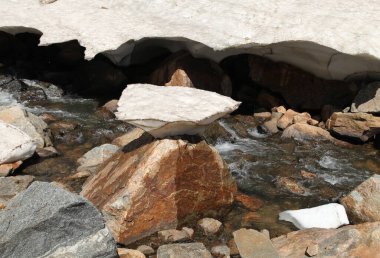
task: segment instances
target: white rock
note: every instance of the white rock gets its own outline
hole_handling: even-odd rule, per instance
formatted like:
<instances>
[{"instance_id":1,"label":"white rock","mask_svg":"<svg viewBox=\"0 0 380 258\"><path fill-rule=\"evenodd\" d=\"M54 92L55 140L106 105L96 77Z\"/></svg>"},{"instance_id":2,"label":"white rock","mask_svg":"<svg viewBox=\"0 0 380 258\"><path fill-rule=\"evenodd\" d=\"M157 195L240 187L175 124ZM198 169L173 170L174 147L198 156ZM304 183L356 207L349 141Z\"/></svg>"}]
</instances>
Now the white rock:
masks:
<instances>
[{"instance_id":1,"label":"white rock","mask_svg":"<svg viewBox=\"0 0 380 258\"><path fill-rule=\"evenodd\" d=\"M306 209L284 211L279 214L279 219L282 220L288 221L294 224L297 228L301 229L312 228L323 228L327 229L332 228L337 228L343 225L349 224L348 218L345 210L344 206L336 203L332 203L324 205Z\"/></svg>"},{"instance_id":2,"label":"white rock","mask_svg":"<svg viewBox=\"0 0 380 258\"><path fill-rule=\"evenodd\" d=\"M36 145L28 135L19 129L11 125L1 122L0 123L0 164L7 163L11 163L20 160L24 160L32 156L36 149Z\"/></svg>"},{"instance_id":3,"label":"white rock","mask_svg":"<svg viewBox=\"0 0 380 258\"><path fill-rule=\"evenodd\" d=\"M92 173L95 172L99 165L100 165L105 161L108 159L119 150L119 147L115 145L111 144L103 144L103 145L96 147L85 153L82 157L77 160L80 166L77 169L77 171L88 171Z\"/></svg>"},{"instance_id":4,"label":"white rock","mask_svg":"<svg viewBox=\"0 0 380 258\"><path fill-rule=\"evenodd\" d=\"M118 104L118 112L116 112L116 117L142 129L148 132L157 138L162 138L166 136L187 134L192 135L203 132L207 125L237 109L240 103L235 101L228 97L223 96L216 93L193 88L179 87L175 86L169 87L163 87L146 84L130 84L123 92Z\"/></svg>"},{"instance_id":5,"label":"white rock","mask_svg":"<svg viewBox=\"0 0 380 258\"><path fill-rule=\"evenodd\" d=\"M210 57L218 62L228 55L242 53L253 53L265 56L276 61L290 62L306 70L328 79L342 79L352 74L368 71L379 72L380 43L378 35L380 6L380 1L372 0L365 1L357 0L340 1L298 0L229 0L217 1L207 0L203 1L181 0L151 0L148 5L145 0L73 0L57 1L52 4L42 5L36 0L2 1L0 11L0 26L26 26L40 30L44 33L40 44L46 44L78 39L86 49L86 57L92 57L103 51L116 63L126 64L138 61L131 55L132 51L139 48L141 57L147 54L143 46L137 45L152 39L141 39L145 37L164 37L176 40L178 44L155 38L154 44L164 46L173 52L182 49L188 49L197 57ZM13 33L28 30L25 28L2 28ZM215 52L224 48L229 50ZM183 38L195 40L191 42ZM199 41L209 46L203 46ZM133 39L142 41L129 41ZM149 49L149 44L144 45ZM24 15L30 13L34 15Z\"/></svg>"}]
</instances>

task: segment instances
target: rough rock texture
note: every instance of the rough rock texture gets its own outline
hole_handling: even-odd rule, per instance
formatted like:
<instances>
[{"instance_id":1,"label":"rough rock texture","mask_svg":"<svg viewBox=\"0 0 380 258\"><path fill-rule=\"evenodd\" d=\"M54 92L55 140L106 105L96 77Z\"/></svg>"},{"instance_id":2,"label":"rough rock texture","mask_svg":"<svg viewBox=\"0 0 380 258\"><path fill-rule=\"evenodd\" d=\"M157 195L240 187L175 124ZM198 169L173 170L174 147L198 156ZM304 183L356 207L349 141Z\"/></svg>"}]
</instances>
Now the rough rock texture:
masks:
<instances>
[{"instance_id":1,"label":"rough rock texture","mask_svg":"<svg viewBox=\"0 0 380 258\"><path fill-rule=\"evenodd\" d=\"M279 132L279 130L277 126L277 124L279 120L283 115L283 113L277 112L273 112L270 120L265 122L261 127L262 127L264 131L269 133L274 134Z\"/></svg>"},{"instance_id":2,"label":"rough rock texture","mask_svg":"<svg viewBox=\"0 0 380 258\"><path fill-rule=\"evenodd\" d=\"M212 258L212 255L210 253L202 243L189 243L185 244L172 244L160 246L157 251L157 258L208 258Z\"/></svg>"},{"instance_id":3,"label":"rough rock texture","mask_svg":"<svg viewBox=\"0 0 380 258\"><path fill-rule=\"evenodd\" d=\"M187 232L186 230L179 230L173 229L169 229L167 230L159 231L158 234L158 236L162 242L167 243L179 242L189 240L191 239L191 237Z\"/></svg>"},{"instance_id":4,"label":"rough rock texture","mask_svg":"<svg viewBox=\"0 0 380 258\"><path fill-rule=\"evenodd\" d=\"M11 174L18 168L22 165L23 162L20 160L12 163L10 163L0 164L0 177L5 177Z\"/></svg>"},{"instance_id":5,"label":"rough rock texture","mask_svg":"<svg viewBox=\"0 0 380 258\"><path fill-rule=\"evenodd\" d=\"M364 142L368 141L372 137L380 132L380 118L374 116L370 114L362 113L345 113L337 112L332 115L330 119L327 123L327 128L337 135L359 141Z\"/></svg>"},{"instance_id":6,"label":"rough rock texture","mask_svg":"<svg viewBox=\"0 0 380 258\"><path fill-rule=\"evenodd\" d=\"M35 177L28 175L23 176L0 177L0 205L6 206L7 202L19 193L24 190L33 182L34 178Z\"/></svg>"},{"instance_id":7,"label":"rough rock texture","mask_svg":"<svg viewBox=\"0 0 380 258\"><path fill-rule=\"evenodd\" d=\"M123 248L119 248L117 249L119 257L120 258L145 258L146 256L141 252L137 250Z\"/></svg>"},{"instance_id":8,"label":"rough rock texture","mask_svg":"<svg viewBox=\"0 0 380 258\"><path fill-rule=\"evenodd\" d=\"M159 49L166 48L173 52L186 48L196 57L210 57L217 62L229 55L241 53L253 53L266 56L276 61L289 62L328 79L343 79L349 75L365 72L379 72L380 68L379 60L380 50L377 31L379 26L378 14L380 10L380 3L376 1L365 2L358 0L340 2L311 0L306 3L302 0L267 1L263 0L244 0L237 2L232 0L195 2L190 0L171 0L151 1L147 6L146 1L124 0L107 1L75 0L58 1L47 5L41 5L38 0L4 1L0 13L0 26L27 26L35 29L17 28L1 28L12 33L27 31L39 33L36 29L41 30L44 34L41 39L41 44L46 44L78 39L85 48L87 57L92 57L103 51L116 63L127 64L140 61L145 56L153 55L156 51L152 50L153 43ZM145 37L167 37L152 39L141 39ZM224 49L229 48L224 51L211 51ZM34 15L23 15L31 12ZM201 42L211 47L204 46Z\"/></svg>"},{"instance_id":9,"label":"rough rock texture","mask_svg":"<svg viewBox=\"0 0 380 258\"><path fill-rule=\"evenodd\" d=\"M100 165L105 161L108 159L119 150L119 147L115 145L109 144L104 144L102 145L94 148L87 152L80 158L79 158L77 162L81 165L77 168L77 171L89 171L90 173L94 173L98 167Z\"/></svg>"},{"instance_id":10,"label":"rough rock texture","mask_svg":"<svg viewBox=\"0 0 380 258\"><path fill-rule=\"evenodd\" d=\"M222 224L221 222L215 219L211 218L204 218L198 221L198 225L204 234L204 235L209 236L216 234L221 228Z\"/></svg>"},{"instance_id":11,"label":"rough rock texture","mask_svg":"<svg viewBox=\"0 0 380 258\"><path fill-rule=\"evenodd\" d=\"M0 164L8 163L12 163L20 160L24 160L32 156L36 149L36 145L28 135L19 129L14 126L1 122L0 123Z\"/></svg>"},{"instance_id":12,"label":"rough rock texture","mask_svg":"<svg viewBox=\"0 0 380 258\"><path fill-rule=\"evenodd\" d=\"M46 123L40 118L18 106L10 106L8 107L0 107L0 121L10 124L18 128L24 132L31 137L33 141L37 144L37 147L42 148L46 146L51 146L52 144L50 137L50 132Z\"/></svg>"},{"instance_id":13,"label":"rough rock texture","mask_svg":"<svg viewBox=\"0 0 380 258\"><path fill-rule=\"evenodd\" d=\"M201 133L207 126L217 119L222 117L236 110L240 104L228 97L223 96L216 93L192 88L180 87L159 87L154 85L144 84L134 84L128 86L123 92L118 104L118 111L116 115L118 119L123 120L131 124L141 128L156 137L161 138L172 135L193 134Z\"/></svg>"},{"instance_id":14,"label":"rough rock texture","mask_svg":"<svg viewBox=\"0 0 380 258\"><path fill-rule=\"evenodd\" d=\"M259 258L263 257L270 258L278 258L280 257L269 239L263 234L255 230L243 228L233 232L234 240L237 246L239 253L242 258Z\"/></svg>"},{"instance_id":15,"label":"rough rock texture","mask_svg":"<svg viewBox=\"0 0 380 258\"><path fill-rule=\"evenodd\" d=\"M351 226L347 226L337 229L308 229L297 231L272 239L272 243L279 253L280 257L289 258L300 258L307 257L306 252L310 252L312 248L317 251L317 257L359 257L368 258L379 257L380 243L380 222L368 223Z\"/></svg>"},{"instance_id":16,"label":"rough rock texture","mask_svg":"<svg viewBox=\"0 0 380 258\"><path fill-rule=\"evenodd\" d=\"M314 126L306 124L297 123L290 126L284 130L281 137L284 138L292 138L300 141L317 140L327 140L333 142L339 142L335 138L331 136L329 132L319 127Z\"/></svg>"},{"instance_id":17,"label":"rough rock texture","mask_svg":"<svg viewBox=\"0 0 380 258\"><path fill-rule=\"evenodd\" d=\"M288 221L294 224L297 228L301 229L310 228L337 228L343 225L349 224L346 212L344 206L336 203L332 203L310 208L303 209L297 210L290 210L279 213L279 219L282 220Z\"/></svg>"},{"instance_id":18,"label":"rough rock texture","mask_svg":"<svg viewBox=\"0 0 380 258\"><path fill-rule=\"evenodd\" d=\"M211 252L214 257L221 258L229 258L230 256L230 248L228 246L224 245L220 245L212 247Z\"/></svg>"},{"instance_id":19,"label":"rough rock texture","mask_svg":"<svg viewBox=\"0 0 380 258\"><path fill-rule=\"evenodd\" d=\"M200 59L192 57L188 52L181 51L170 56L160 64L158 68L151 74L149 82L154 85L179 86L191 87L214 92L227 96L231 96L232 90L232 85L229 78L219 66L217 63L206 59Z\"/></svg>"},{"instance_id":20,"label":"rough rock texture","mask_svg":"<svg viewBox=\"0 0 380 258\"><path fill-rule=\"evenodd\" d=\"M380 175L374 175L355 188L351 193L344 197L339 200L345 207L349 216L350 220L356 223L363 222L367 222L380 221Z\"/></svg>"},{"instance_id":21,"label":"rough rock texture","mask_svg":"<svg viewBox=\"0 0 380 258\"><path fill-rule=\"evenodd\" d=\"M84 198L68 192L49 183L35 182L30 185L28 189L11 200L8 204L6 210L0 212L0 257L7 257L80 257L116 257L116 244L110 232L105 226L102 216L98 210Z\"/></svg>"},{"instance_id":22,"label":"rough rock texture","mask_svg":"<svg viewBox=\"0 0 380 258\"><path fill-rule=\"evenodd\" d=\"M145 131L139 128L134 128L133 130L129 131L125 134L119 137L115 138L112 142L112 144L122 147L137 139L143 135Z\"/></svg>"},{"instance_id":23,"label":"rough rock texture","mask_svg":"<svg viewBox=\"0 0 380 258\"><path fill-rule=\"evenodd\" d=\"M215 149L207 145L204 141L192 144L183 140L174 140L168 139L144 142L140 138L124 147L124 152L116 154L101 167L97 173L85 183L81 194L94 203L106 216L108 225L119 243L127 244L158 231L165 229L176 228L179 221L188 215L195 213L200 213L210 210L218 210L229 206L233 201L233 196L236 190L236 185L230 174L227 166Z\"/></svg>"},{"instance_id":24,"label":"rough rock texture","mask_svg":"<svg viewBox=\"0 0 380 258\"><path fill-rule=\"evenodd\" d=\"M288 109L280 119L279 119L277 123L277 127L281 129L285 129L293 123L293 118L298 115L301 114L291 109Z\"/></svg>"},{"instance_id":25,"label":"rough rock texture","mask_svg":"<svg viewBox=\"0 0 380 258\"><path fill-rule=\"evenodd\" d=\"M350 112L354 112L375 113L380 113L380 82L374 82L367 85L361 89L353 101Z\"/></svg>"}]
</instances>

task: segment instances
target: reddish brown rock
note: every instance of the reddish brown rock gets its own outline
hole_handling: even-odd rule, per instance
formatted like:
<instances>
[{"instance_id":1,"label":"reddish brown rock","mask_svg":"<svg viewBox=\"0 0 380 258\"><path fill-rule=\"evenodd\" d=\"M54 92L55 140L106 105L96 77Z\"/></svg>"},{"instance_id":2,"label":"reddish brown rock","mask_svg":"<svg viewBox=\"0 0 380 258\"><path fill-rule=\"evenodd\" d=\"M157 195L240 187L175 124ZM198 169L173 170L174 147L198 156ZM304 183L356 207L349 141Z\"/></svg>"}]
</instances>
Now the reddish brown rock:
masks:
<instances>
[{"instance_id":1,"label":"reddish brown rock","mask_svg":"<svg viewBox=\"0 0 380 258\"><path fill-rule=\"evenodd\" d=\"M379 253L380 247L380 222L376 222L372 223L368 223L351 226L345 226L338 229L315 229L317 228L295 231L271 240L273 244L280 256L285 258L306 257L306 253L309 253L318 257L358 257L369 258L380 257Z\"/></svg>"},{"instance_id":2,"label":"reddish brown rock","mask_svg":"<svg viewBox=\"0 0 380 258\"><path fill-rule=\"evenodd\" d=\"M16 161L18 162L4 164L0 164L0 177L4 177L9 175L13 173L13 171L17 169L17 168L21 166L22 162L23 161Z\"/></svg>"},{"instance_id":3,"label":"reddish brown rock","mask_svg":"<svg viewBox=\"0 0 380 258\"><path fill-rule=\"evenodd\" d=\"M275 182L276 186L282 189L284 189L292 193L301 195L305 193L306 191L306 189L302 186L297 183L297 181L291 178L285 177L278 177Z\"/></svg>"},{"instance_id":4,"label":"reddish brown rock","mask_svg":"<svg viewBox=\"0 0 380 258\"><path fill-rule=\"evenodd\" d=\"M240 192L237 192L235 196L235 201L239 203L239 204L252 211L256 211L264 205L264 201L257 197L247 195Z\"/></svg>"},{"instance_id":5,"label":"reddish brown rock","mask_svg":"<svg viewBox=\"0 0 380 258\"><path fill-rule=\"evenodd\" d=\"M184 218L195 213L200 214L211 210L221 212L232 204L236 190L236 184L231 175L226 164L215 149L209 146L203 141L194 144L183 140L164 139L151 142L147 141L144 145L135 140L123 148L125 152L118 153L106 162L93 177L88 179L83 188L82 195L94 203L105 215L108 226L119 243L128 244L163 229L176 228L179 222Z\"/></svg>"}]
</instances>

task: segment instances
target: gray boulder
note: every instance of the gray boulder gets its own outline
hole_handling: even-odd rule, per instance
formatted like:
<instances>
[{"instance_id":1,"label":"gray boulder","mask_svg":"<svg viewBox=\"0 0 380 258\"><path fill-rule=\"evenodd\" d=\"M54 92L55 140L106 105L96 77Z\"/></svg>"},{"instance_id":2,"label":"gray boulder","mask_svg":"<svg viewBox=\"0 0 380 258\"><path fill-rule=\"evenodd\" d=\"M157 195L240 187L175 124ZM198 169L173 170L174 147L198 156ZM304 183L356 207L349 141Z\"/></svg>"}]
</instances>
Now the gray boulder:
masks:
<instances>
[{"instance_id":1,"label":"gray boulder","mask_svg":"<svg viewBox=\"0 0 380 258\"><path fill-rule=\"evenodd\" d=\"M17 258L28 257L102 257L117 257L116 244L111 234L105 225L101 214L90 202L79 196L66 191L51 184L43 182L33 182L27 190L19 194L9 202L6 209L0 213L0 257L13 257Z\"/></svg>"}]
</instances>

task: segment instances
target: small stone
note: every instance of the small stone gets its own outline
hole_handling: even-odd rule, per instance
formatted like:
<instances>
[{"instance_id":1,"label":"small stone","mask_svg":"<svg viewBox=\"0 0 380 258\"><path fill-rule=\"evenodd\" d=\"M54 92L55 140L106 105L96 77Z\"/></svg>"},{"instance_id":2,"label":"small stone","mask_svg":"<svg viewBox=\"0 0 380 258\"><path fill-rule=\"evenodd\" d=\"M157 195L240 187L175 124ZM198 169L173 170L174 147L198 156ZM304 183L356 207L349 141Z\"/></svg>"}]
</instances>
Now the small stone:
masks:
<instances>
[{"instance_id":1,"label":"small stone","mask_svg":"<svg viewBox=\"0 0 380 258\"><path fill-rule=\"evenodd\" d=\"M131 249L121 248L117 248L117 251L120 258L145 258L146 256L141 252L137 250Z\"/></svg>"},{"instance_id":2,"label":"small stone","mask_svg":"<svg viewBox=\"0 0 380 258\"><path fill-rule=\"evenodd\" d=\"M113 113L117 111L118 105L118 100L116 99L112 99L114 100L111 100L104 104L102 107Z\"/></svg>"},{"instance_id":3,"label":"small stone","mask_svg":"<svg viewBox=\"0 0 380 258\"><path fill-rule=\"evenodd\" d=\"M200 220L199 219L198 224L202 230L205 235L208 236L215 234L219 231L222 225L223 224L219 221L215 219L211 218L204 218Z\"/></svg>"},{"instance_id":4,"label":"small stone","mask_svg":"<svg viewBox=\"0 0 380 258\"><path fill-rule=\"evenodd\" d=\"M273 112L275 112L285 114L286 110L287 109L283 106L278 106L280 107L274 107L270 110Z\"/></svg>"},{"instance_id":5,"label":"small stone","mask_svg":"<svg viewBox=\"0 0 380 258\"><path fill-rule=\"evenodd\" d=\"M59 153L54 147L50 146L49 147L41 148L37 148L36 151L39 157L43 158L47 158L54 157L59 155Z\"/></svg>"},{"instance_id":6,"label":"small stone","mask_svg":"<svg viewBox=\"0 0 380 258\"><path fill-rule=\"evenodd\" d=\"M44 122L50 123L48 122L51 122L58 120L56 119L58 118L48 113L43 113L37 117L41 118Z\"/></svg>"},{"instance_id":7,"label":"small stone","mask_svg":"<svg viewBox=\"0 0 380 258\"><path fill-rule=\"evenodd\" d=\"M157 251L157 258L180 258L184 257L189 258L212 258L211 254L202 243L187 243L185 244L171 244L160 246Z\"/></svg>"},{"instance_id":8,"label":"small stone","mask_svg":"<svg viewBox=\"0 0 380 258\"><path fill-rule=\"evenodd\" d=\"M0 164L0 177L5 177L12 174L14 170L16 170L20 165L21 167L22 161L16 161L18 162L4 164Z\"/></svg>"},{"instance_id":9,"label":"small stone","mask_svg":"<svg viewBox=\"0 0 380 258\"><path fill-rule=\"evenodd\" d=\"M319 249L319 248L318 244L311 244L313 245L309 245L306 249L306 254L310 257L312 257L318 255Z\"/></svg>"},{"instance_id":10,"label":"small stone","mask_svg":"<svg viewBox=\"0 0 380 258\"><path fill-rule=\"evenodd\" d=\"M151 255L155 253L154 249L151 247L147 245L141 245L136 249L145 255Z\"/></svg>"},{"instance_id":11,"label":"small stone","mask_svg":"<svg viewBox=\"0 0 380 258\"><path fill-rule=\"evenodd\" d=\"M265 132L272 134L278 133L279 131L277 125L277 124L279 120L283 115L283 113L277 112L273 112L270 120L265 122L261 127Z\"/></svg>"},{"instance_id":12,"label":"small stone","mask_svg":"<svg viewBox=\"0 0 380 258\"><path fill-rule=\"evenodd\" d=\"M162 242L167 243L179 242L182 241L189 240L190 238L187 232L174 229L168 229L170 230L166 230L160 231L158 232L158 236Z\"/></svg>"},{"instance_id":13,"label":"small stone","mask_svg":"<svg viewBox=\"0 0 380 258\"><path fill-rule=\"evenodd\" d=\"M182 231L183 231L187 233L190 239L192 239L194 234L194 230L192 228L184 227L183 226Z\"/></svg>"},{"instance_id":14,"label":"small stone","mask_svg":"<svg viewBox=\"0 0 380 258\"><path fill-rule=\"evenodd\" d=\"M301 114L291 109L288 109L284 114L278 121L277 123L277 127L281 129L285 129L291 125L293 124L293 120L295 116Z\"/></svg>"},{"instance_id":15,"label":"small stone","mask_svg":"<svg viewBox=\"0 0 380 258\"><path fill-rule=\"evenodd\" d=\"M75 173L75 174L68 177L67 178L67 179L72 180L80 179L85 178L91 176L91 172L87 171L82 171Z\"/></svg>"},{"instance_id":16,"label":"small stone","mask_svg":"<svg viewBox=\"0 0 380 258\"><path fill-rule=\"evenodd\" d=\"M285 177L277 177L275 181L276 186L281 189L285 189L290 192L292 193L301 195L305 193L306 191L306 189L302 186L297 183L297 181L291 178Z\"/></svg>"},{"instance_id":17,"label":"small stone","mask_svg":"<svg viewBox=\"0 0 380 258\"><path fill-rule=\"evenodd\" d=\"M243 206L248 209L252 211L256 211L264 205L264 201L260 199L257 197L247 195L240 192L238 192L235 196L235 201L236 201Z\"/></svg>"},{"instance_id":18,"label":"small stone","mask_svg":"<svg viewBox=\"0 0 380 258\"><path fill-rule=\"evenodd\" d=\"M139 128L134 128L134 129L119 137L115 138L112 142L112 144L122 147L141 137L144 133L144 130L143 130Z\"/></svg>"},{"instance_id":19,"label":"small stone","mask_svg":"<svg viewBox=\"0 0 380 258\"><path fill-rule=\"evenodd\" d=\"M254 113L254 115L253 116L258 119L265 120L269 120L271 117L271 113L269 112L262 112L258 113Z\"/></svg>"},{"instance_id":20,"label":"small stone","mask_svg":"<svg viewBox=\"0 0 380 258\"><path fill-rule=\"evenodd\" d=\"M314 173L308 172L304 170L300 170L302 171L300 172L302 177L305 179L311 180L316 178L318 176Z\"/></svg>"},{"instance_id":21,"label":"small stone","mask_svg":"<svg viewBox=\"0 0 380 258\"><path fill-rule=\"evenodd\" d=\"M220 245L212 247L211 252L214 257L221 258L229 258L230 256L230 248L228 246L224 245Z\"/></svg>"}]
</instances>

